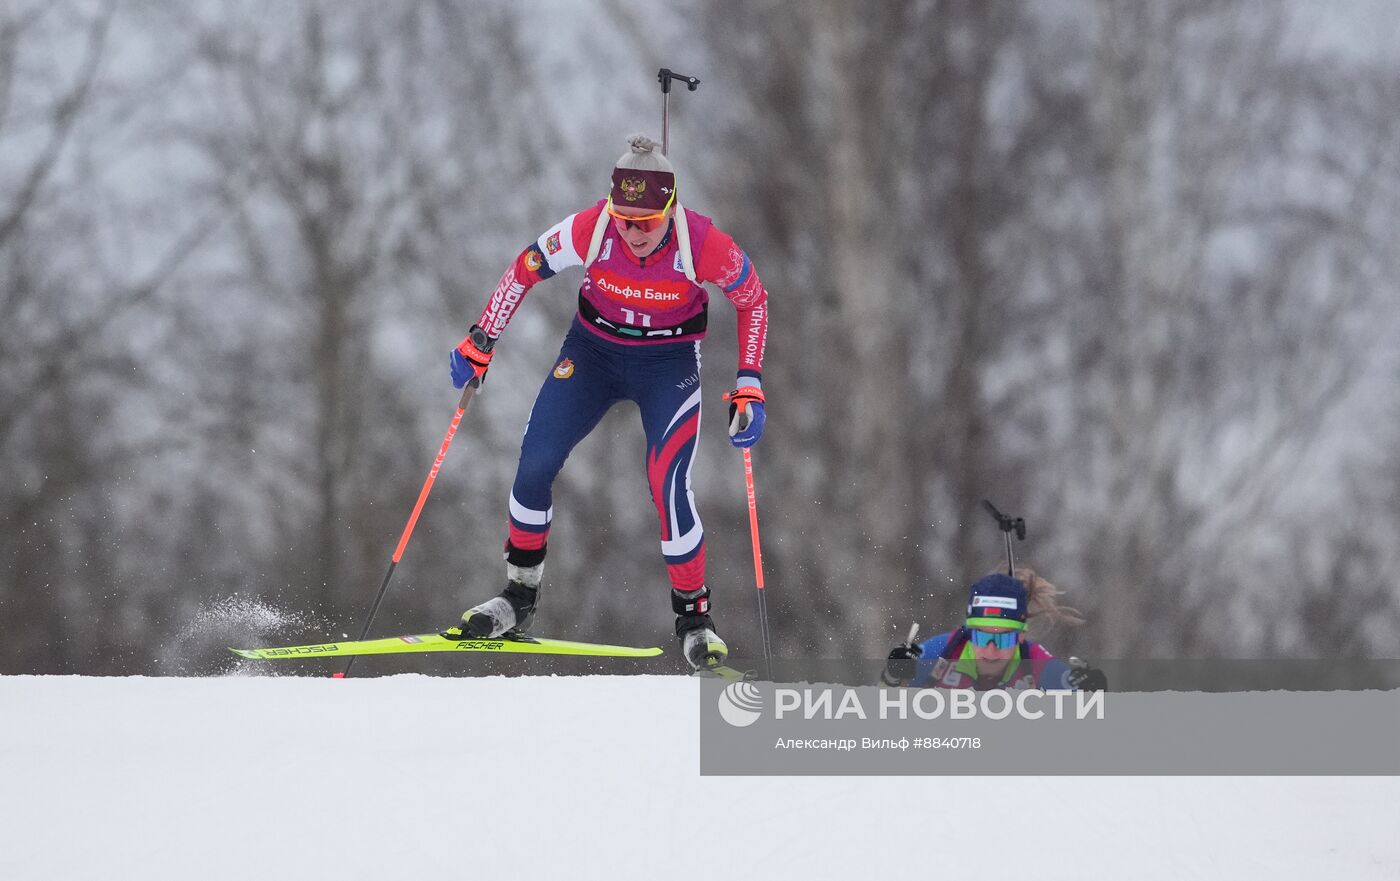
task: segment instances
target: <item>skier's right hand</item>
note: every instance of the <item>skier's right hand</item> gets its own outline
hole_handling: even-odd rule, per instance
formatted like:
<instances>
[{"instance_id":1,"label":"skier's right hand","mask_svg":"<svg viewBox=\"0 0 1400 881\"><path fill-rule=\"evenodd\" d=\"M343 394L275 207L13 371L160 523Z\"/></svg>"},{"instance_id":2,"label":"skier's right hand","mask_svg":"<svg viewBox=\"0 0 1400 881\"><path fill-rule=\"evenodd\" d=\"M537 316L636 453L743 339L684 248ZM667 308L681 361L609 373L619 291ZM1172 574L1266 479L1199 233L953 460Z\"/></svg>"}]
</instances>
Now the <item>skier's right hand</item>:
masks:
<instances>
[{"instance_id":1,"label":"skier's right hand","mask_svg":"<svg viewBox=\"0 0 1400 881\"><path fill-rule=\"evenodd\" d=\"M914 676L915 661L922 657L922 646L912 643L902 643L894 648L889 654L886 667L882 675L882 680L888 685L898 685Z\"/></svg>"},{"instance_id":2,"label":"skier's right hand","mask_svg":"<svg viewBox=\"0 0 1400 881\"><path fill-rule=\"evenodd\" d=\"M451 352L450 359L451 377L455 388L462 388L469 383L480 387L492 358L495 341L487 335L483 329L474 325L465 339Z\"/></svg>"}]
</instances>

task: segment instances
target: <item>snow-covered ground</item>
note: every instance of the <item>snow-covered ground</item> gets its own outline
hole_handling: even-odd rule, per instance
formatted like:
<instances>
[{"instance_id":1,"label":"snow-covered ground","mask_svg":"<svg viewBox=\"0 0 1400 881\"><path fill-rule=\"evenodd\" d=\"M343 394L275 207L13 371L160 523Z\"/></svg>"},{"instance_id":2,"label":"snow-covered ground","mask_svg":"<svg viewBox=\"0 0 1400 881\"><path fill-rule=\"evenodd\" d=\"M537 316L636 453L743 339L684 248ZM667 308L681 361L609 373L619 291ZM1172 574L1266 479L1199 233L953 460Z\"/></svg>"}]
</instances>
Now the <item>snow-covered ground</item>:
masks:
<instances>
[{"instance_id":1,"label":"snow-covered ground","mask_svg":"<svg viewBox=\"0 0 1400 881\"><path fill-rule=\"evenodd\" d=\"M698 683L680 677L442 678L397 676L374 679L0 677L0 880L129 879L381 878L756 879L1027 877L1079 881L1335 878L1362 881L1400 878L1400 778L701 778L698 773Z\"/></svg>"}]
</instances>

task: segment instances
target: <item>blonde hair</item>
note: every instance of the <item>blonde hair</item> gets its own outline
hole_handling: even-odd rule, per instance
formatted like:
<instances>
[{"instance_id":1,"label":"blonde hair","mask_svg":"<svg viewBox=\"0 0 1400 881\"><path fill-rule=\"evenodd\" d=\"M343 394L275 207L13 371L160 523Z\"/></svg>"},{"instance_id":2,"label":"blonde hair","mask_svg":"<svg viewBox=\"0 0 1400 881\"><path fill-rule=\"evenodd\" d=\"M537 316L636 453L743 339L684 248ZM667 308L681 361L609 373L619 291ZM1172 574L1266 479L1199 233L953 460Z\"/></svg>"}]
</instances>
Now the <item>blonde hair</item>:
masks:
<instances>
[{"instance_id":1,"label":"blonde hair","mask_svg":"<svg viewBox=\"0 0 1400 881\"><path fill-rule=\"evenodd\" d=\"M1078 610L1069 606L1060 604L1059 599L1064 593L1052 583L1040 576L1029 566L1016 566L1014 577L1026 585L1028 597L1028 623L1037 623L1041 620L1048 621L1051 628L1060 624L1077 625L1082 624L1086 621ZM995 570L999 573L1005 570Z\"/></svg>"},{"instance_id":2,"label":"blonde hair","mask_svg":"<svg viewBox=\"0 0 1400 881\"><path fill-rule=\"evenodd\" d=\"M666 156L659 149L661 145L646 135L635 134L628 137L629 151L621 156L615 165L616 168L669 173L674 174L674 170Z\"/></svg>"}]
</instances>

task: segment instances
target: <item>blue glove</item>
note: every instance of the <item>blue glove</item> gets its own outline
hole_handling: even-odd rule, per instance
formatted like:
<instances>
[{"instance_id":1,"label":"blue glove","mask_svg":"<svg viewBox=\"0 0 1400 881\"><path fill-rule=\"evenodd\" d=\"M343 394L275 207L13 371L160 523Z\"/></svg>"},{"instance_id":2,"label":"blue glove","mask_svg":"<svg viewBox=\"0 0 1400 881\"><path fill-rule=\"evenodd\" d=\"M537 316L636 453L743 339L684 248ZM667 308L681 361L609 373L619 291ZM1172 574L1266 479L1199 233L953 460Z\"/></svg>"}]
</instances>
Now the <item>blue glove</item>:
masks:
<instances>
[{"instance_id":1,"label":"blue glove","mask_svg":"<svg viewBox=\"0 0 1400 881\"><path fill-rule=\"evenodd\" d=\"M761 438L766 419L763 392L754 386L742 386L725 395L724 399L730 402L730 419L729 432L731 444L738 449L752 447Z\"/></svg>"},{"instance_id":2,"label":"blue glove","mask_svg":"<svg viewBox=\"0 0 1400 881\"><path fill-rule=\"evenodd\" d=\"M473 382L479 387L483 381L493 355L494 341L478 326L473 326L469 334L458 347L453 349L450 356L450 369L454 387L461 389L467 384Z\"/></svg>"}]
</instances>

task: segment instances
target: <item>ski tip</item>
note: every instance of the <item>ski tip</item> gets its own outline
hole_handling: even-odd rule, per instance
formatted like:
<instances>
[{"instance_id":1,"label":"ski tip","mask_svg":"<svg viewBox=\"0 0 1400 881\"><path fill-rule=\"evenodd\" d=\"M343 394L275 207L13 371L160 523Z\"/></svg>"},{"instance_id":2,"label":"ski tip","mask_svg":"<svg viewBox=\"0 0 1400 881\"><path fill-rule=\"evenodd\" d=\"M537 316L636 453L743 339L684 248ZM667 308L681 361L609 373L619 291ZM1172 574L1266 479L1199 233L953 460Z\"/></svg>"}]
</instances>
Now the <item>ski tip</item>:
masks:
<instances>
[{"instance_id":1,"label":"ski tip","mask_svg":"<svg viewBox=\"0 0 1400 881\"><path fill-rule=\"evenodd\" d=\"M229 651L245 659L259 659L260 657L256 650L249 650L234 648L228 648Z\"/></svg>"}]
</instances>

